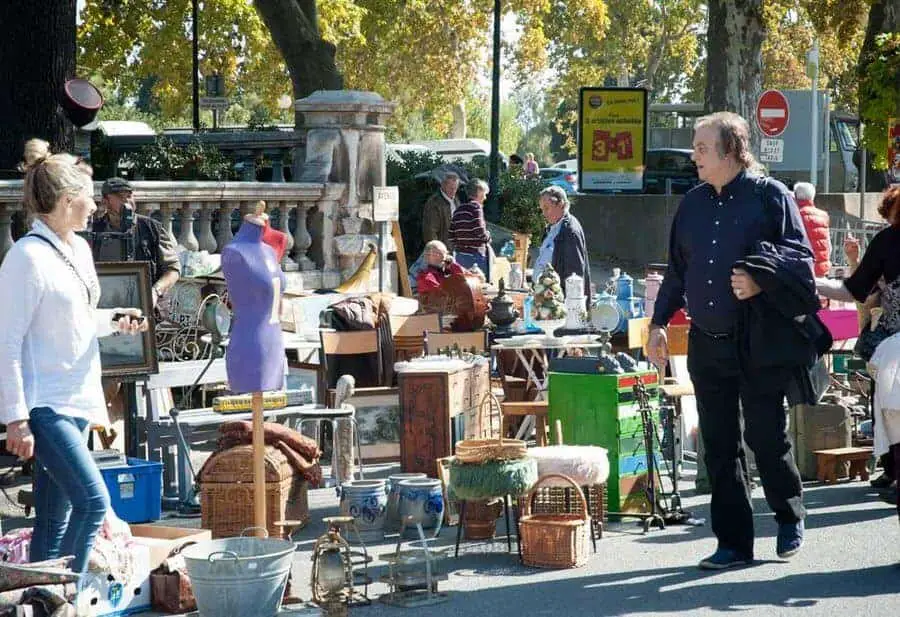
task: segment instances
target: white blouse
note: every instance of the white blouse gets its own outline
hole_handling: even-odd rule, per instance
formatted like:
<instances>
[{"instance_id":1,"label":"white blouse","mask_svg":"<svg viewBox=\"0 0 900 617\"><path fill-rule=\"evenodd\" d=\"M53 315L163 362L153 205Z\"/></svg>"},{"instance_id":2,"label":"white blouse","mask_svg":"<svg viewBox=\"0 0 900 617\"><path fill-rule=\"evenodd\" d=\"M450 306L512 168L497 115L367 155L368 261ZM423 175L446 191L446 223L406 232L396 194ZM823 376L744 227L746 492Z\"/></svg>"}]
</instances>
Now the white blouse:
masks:
<instances>
[{"instance_id":1,"label":"white blouse","mask_svg":"<svg viewBox=\"0 0 900 617\"><path fill-rule=\"evenodd\" d=\"M28 419L30 410L37 407L49 407L59 414L84 418L92 422L107 423L107 414L101 379L101 370L98 337L113 333L111 321L112 309L97 309L99 286L90 247L82 237L74 236L73 245L66 244L43 222L35 220L31 231L45 237L66 255L81 277L76 275L57 251L41 239L24 236L9 250L0 266L0 299L0 422L7 424L14 421ZM92 303L87 302L86 284L90 291Z\"/></svg>"}]
</instances>

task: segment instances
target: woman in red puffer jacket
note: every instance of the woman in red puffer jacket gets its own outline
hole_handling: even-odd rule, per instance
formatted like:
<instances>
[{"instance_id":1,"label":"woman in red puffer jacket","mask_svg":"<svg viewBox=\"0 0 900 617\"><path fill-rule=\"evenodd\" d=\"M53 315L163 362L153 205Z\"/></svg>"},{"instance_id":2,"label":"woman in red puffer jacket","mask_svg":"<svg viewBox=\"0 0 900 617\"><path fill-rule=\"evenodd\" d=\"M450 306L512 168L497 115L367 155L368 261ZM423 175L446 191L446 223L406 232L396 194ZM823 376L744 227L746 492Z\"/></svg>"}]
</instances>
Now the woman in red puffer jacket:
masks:
<instances>
[{"instance_id":1,"label":"woman in red puffer jacket","mask_svg":"<svg viewBox=\"0 0 900 617\"><path fill-rule=\"evenodd\" d=\"M831 266L830 256L831 252L830 229L830 219L828 213L814 206L815 188L811 183L799 182L794 185L794 194L813 252L815 264L814 265L815 277L825 277L830 272Z\"/></svg>"}]
</instances>

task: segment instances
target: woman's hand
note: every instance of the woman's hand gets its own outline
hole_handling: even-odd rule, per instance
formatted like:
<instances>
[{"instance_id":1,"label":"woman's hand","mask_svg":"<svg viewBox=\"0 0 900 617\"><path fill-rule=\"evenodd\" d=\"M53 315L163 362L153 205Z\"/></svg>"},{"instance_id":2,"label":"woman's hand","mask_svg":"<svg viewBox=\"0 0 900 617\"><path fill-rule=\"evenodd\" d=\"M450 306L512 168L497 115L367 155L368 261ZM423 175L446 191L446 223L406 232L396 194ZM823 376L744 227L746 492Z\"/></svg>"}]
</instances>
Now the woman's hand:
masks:
<instances>
[{"instance_id":1,"label":"woman's hand","mask_svg":"<svg viewBox=\"0 0 900 617\"><path fill-rule=\"evenodd\" d=\"M844 252L850 264L854 265L859 262L860 250L860 240L850 233L848 233L845 238L843 244Z\"/></svg>"},{"instance_id":2,"label":"woman's hand","mask_svg":"<svg viewBox=\"0 0 900 617\"><path fill-rule=\"evenodd\" d=\"M144 316L140 309L132 308L116 308L112 310L114 329L120 333L133 335L147 331L149 327L148 321Z\"/></svg>"},{"instance_id":3,"label":"woman's hand","mask_svg":"<svg viewBox=\"0 0 900 617\"><path fill-rule=\"evenodd\" d=\"M6 447L8 451L16 455L23 460L27 461L32 458L34 451L34 438L30 430L27 420L21 420L8 423L6 431Z\"/></svg>"}]
</instances>

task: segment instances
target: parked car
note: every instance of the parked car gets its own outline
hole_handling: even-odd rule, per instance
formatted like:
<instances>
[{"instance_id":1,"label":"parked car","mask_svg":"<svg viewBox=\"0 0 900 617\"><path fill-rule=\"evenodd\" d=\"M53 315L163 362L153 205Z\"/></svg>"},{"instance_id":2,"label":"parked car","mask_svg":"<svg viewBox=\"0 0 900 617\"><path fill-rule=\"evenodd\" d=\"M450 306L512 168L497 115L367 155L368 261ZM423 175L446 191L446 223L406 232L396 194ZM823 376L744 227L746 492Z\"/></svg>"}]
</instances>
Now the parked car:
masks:
<instances>
[{"instance_id":1,"label":"parked car","mask_svg":"<svg viewBox=\"0 0 900 617\"><path fill-rule=\"evenodd\" d=\"M539 169L539 174L541 178L551 185L557 185L563 188L567 194L573 194L577 193L578 187L578 174L574 171L555 167L550 168L543 168Z\"/></svg>"},{"instance_id":2,"label":"parked car","mask_svg":"<svg viewBox=\"0 0 900 617\"><path fill-rule=\"evenodd\" d=\"M551 168L559 168L569 170L577 170L577 159L568 159L555 163Z\"/></svg>"},{"instance_id":3,"label":"parked car","mask_svg":"<svg viewBox=\"0 0 900 617\"><path fill-rule=\"evenodd\" d=\"M647 150L645 170L645 193L654 194L667 194L667 181L671 180L671 194L684 194L699 182L696 165L691 159L692 149L663 148Z\"/></svg>"}]
</instances>

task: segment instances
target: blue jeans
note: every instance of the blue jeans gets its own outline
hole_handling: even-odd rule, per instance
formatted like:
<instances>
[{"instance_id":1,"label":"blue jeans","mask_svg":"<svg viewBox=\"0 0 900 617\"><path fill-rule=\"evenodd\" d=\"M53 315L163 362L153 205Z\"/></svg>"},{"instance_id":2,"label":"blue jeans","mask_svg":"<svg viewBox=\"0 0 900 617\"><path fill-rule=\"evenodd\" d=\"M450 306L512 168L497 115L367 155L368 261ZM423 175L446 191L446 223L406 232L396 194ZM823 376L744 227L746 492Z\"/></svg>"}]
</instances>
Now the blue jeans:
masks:
<instances>
[{"instance_id":1,"label":"blue jeans","mask_svg":"<svg viewBox=\"0 0 900 617\"><path fill-rule=\"evenodd\" d=\"M80 574L86 571L91 548L110 505L110 497L102 476L87 446L88 420L61 415L46 407L31 409L29 425L35 441L34 490L35 520L29 558L33 562L74 554L71 570Z\"/></svg>"},{"instance_id":2,"label":"blue jeans","mask_svg":"<svg viewBox=\"0 0 900 617\"><path fill-rule=\"evenodd\" d=\"M456 262L465 269L470 269L475 265L477 265L483 274L487 277L488 275L487 257L477 252L469 252L457 251L455 255Z\"/></svg>"}]
</instances>

